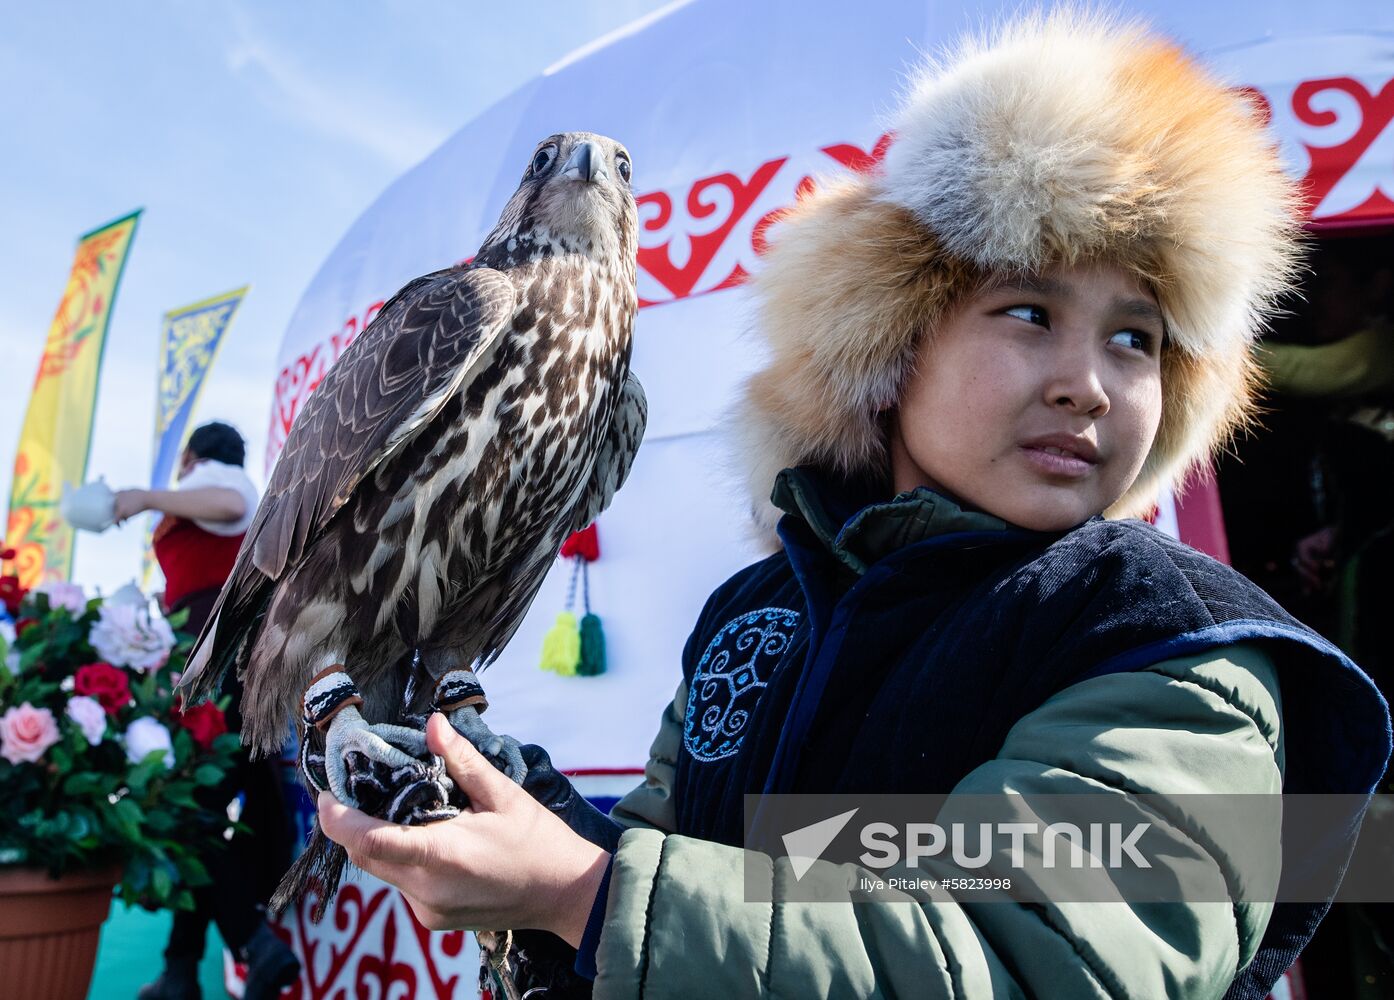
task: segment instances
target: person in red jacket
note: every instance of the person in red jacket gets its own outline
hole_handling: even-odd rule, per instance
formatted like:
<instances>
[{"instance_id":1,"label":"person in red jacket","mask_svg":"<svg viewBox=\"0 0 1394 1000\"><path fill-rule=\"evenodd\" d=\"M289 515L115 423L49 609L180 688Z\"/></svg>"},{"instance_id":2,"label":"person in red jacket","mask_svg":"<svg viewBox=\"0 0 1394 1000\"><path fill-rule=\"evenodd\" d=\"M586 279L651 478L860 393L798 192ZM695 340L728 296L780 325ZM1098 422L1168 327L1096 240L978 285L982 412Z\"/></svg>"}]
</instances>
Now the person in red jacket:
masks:
<instances>
[{"instance_id":1,"label":"person in red jacket","mask_svg":"<svg viewBox=\"0 0 1394 1000\"><path fill-rule=\"evenodd\" d=\"M203 860L213 880L211 885L194 890L195 910L176 911L161 976L140 990L139 1000L185 1000L202 997L197 976L209 922L215 920L224 941L248 966L245 1000L263 1000L274 997L299 974L299 961L266 923L263 906L289 861L287 826L275 761L253 762L244 749L222 784L200 791L200 802L208 809L221 812L237 794L246 796L240 819L254 830L253 836L234 836L227 851L214 851ZM193 430L181 459L177 490L129 489L116 493L115 514L118 523L147 510L163 514L154 532L154 551L167 583L162 601L168 613L189 612L182 630L196 635L202 628L230 571L259 501L258 492L244 470L245 444L237 429L225 423L211 421ZM232 678L222 692L230 697L226 718L231 732L240 730L240 684Z\"/></svg>"}]
</instances>

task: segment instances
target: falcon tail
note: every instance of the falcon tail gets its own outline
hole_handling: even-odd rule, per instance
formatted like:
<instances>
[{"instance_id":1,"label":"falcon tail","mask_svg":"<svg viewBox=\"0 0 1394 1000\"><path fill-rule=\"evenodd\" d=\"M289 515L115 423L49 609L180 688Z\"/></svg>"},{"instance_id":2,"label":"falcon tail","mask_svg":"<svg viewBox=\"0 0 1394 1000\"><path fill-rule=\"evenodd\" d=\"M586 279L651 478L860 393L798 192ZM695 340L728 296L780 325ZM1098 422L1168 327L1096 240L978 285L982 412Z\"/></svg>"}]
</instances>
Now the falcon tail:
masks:
<instances>
[{"instance_id":1,"label":"falcon tail","mask_svg":"<svg viewBox=\"0 0 1394 1000\"><path fill-rule=\"evenodd\" d=\"M319 893L310 916L313 922L319 922L331 901L335 898L347 861L347 854L343 848L323 834L316 818L304 850L283 877L268 905L271 914L278 915L312 889Z\"/></svg>"}]
</instances>

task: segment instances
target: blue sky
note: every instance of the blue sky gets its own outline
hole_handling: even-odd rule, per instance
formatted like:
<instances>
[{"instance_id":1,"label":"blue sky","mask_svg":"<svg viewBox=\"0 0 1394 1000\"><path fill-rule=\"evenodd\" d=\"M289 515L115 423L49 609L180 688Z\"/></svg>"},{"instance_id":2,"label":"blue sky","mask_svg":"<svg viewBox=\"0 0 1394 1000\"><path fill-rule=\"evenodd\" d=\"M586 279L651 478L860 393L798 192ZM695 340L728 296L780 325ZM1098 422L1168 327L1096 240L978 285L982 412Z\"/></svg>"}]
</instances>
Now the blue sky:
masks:
<instances>
[{"instance_id":1,"label":"blue sky","mask_svg":"<svg viewBox=\"0 0 1394 1000\"><path fill-rule=\"evenodd\" d=\"M663 0L531 0L524 5L408 0L352 4L322 0L256 3L225 0L28 4L8 0L0 6L0 126L8 154L0 158L0 214L7 232L0 246L0 498L8 498L15 448L44 336L59 301L78 235L141 206L145 209L108 334L89 471L115 485L145 485L150 471L156 347L162 312L250 283L251 291L225 341L194 419L230 419L249 437L249 470L258 483L277 347L300 294L349 225L391 181L484 109L567 53L665 4ZM109 591L136 574L140 560L140 529L134 522L100 536L78 535L74 580Z\"/></svg>"}]
</instances>

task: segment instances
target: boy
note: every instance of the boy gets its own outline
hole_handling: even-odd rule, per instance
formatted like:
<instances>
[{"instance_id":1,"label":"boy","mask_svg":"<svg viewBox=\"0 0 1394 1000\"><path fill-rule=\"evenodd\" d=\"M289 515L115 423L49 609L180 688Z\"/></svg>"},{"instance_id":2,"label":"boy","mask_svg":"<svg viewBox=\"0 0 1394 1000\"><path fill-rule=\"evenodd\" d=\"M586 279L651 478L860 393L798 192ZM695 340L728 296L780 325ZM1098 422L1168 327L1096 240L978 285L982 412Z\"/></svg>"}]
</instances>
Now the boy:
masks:
<instances>
[{"instance_id":1,"label":"boy","mask_svg":"<svg viewBox=\"0 0 1394 1000\"><path fill-rule=\"evenodd\" d=\"M1249 345L1293 270L1295 197L1251 109L1175 50L1137 28L1067 13L1022 21L921 79L900 115L884 170L806 198L787 218L755 287L771 357L749 385L742 425L752 493L782 549L727 581L710 598L684 651L683 678L654 745L645 783L616 805L614 836L583 840L433 718L428 737L474 805L454 821L415 829L381 824L321 796L321 825L357 863L399 886L428 927L541 927L573 945L599 996L1263 996L1309 937L1324 905L1251 903L977 903L906 895L903 902L745 902L742 803L745 793L1369 792L1390 753L1386 705L1357 667L1234 572L1128 517L1147 511L1159 485L1176 483L1248 417L1255 380ZM1211 831L1182 816L1173 827L1194 861L1230 884L1237 863ZM1256 829L1248 849L1276 855L1278 831ZM792 880L784 858L766 868L774 890Z\"/></svg>"}]
</instances>

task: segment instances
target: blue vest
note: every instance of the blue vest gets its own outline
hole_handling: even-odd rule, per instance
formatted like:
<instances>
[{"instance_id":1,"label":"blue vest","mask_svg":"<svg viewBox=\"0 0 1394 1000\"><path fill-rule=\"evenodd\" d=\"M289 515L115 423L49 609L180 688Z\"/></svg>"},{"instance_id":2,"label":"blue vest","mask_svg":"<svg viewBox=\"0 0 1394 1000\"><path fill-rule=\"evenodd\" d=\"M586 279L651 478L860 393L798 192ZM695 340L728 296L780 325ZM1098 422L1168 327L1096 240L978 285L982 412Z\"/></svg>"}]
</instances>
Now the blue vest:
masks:
<instances>
[{"instance_id":1,"label":"blue vest","mask_svg":"<svg viewBox=\"0 0 1394 1000\"><path fill-rule=\"evenodd\" d=\"M790 514L778 525L783 551L736 574L710 597L683 652L688 704L675 782L678 833L738 846L743 836L743 794L765 792L925 793L950 791L969 771L994 758L1014 724L1060 690L1081 681L1239 642L1262 643L1281 671L1287 792L1371 792L1383 772L1390 752L1390 720L1385 702L1369 679L1336 647L1292 617L1250 580L1142 522L1092 519L1062 534L1009 529L945 533L901 546L857 573L800 517ZM1279 904L1255 960L1228 995L1261 997L1307 942L1327 906ZM1333 871L1342 869L1355 839L1353 826L1330 843L1315 845ZM842 496L838 516L857 507Z\"/></svg>"}]
</instances>

